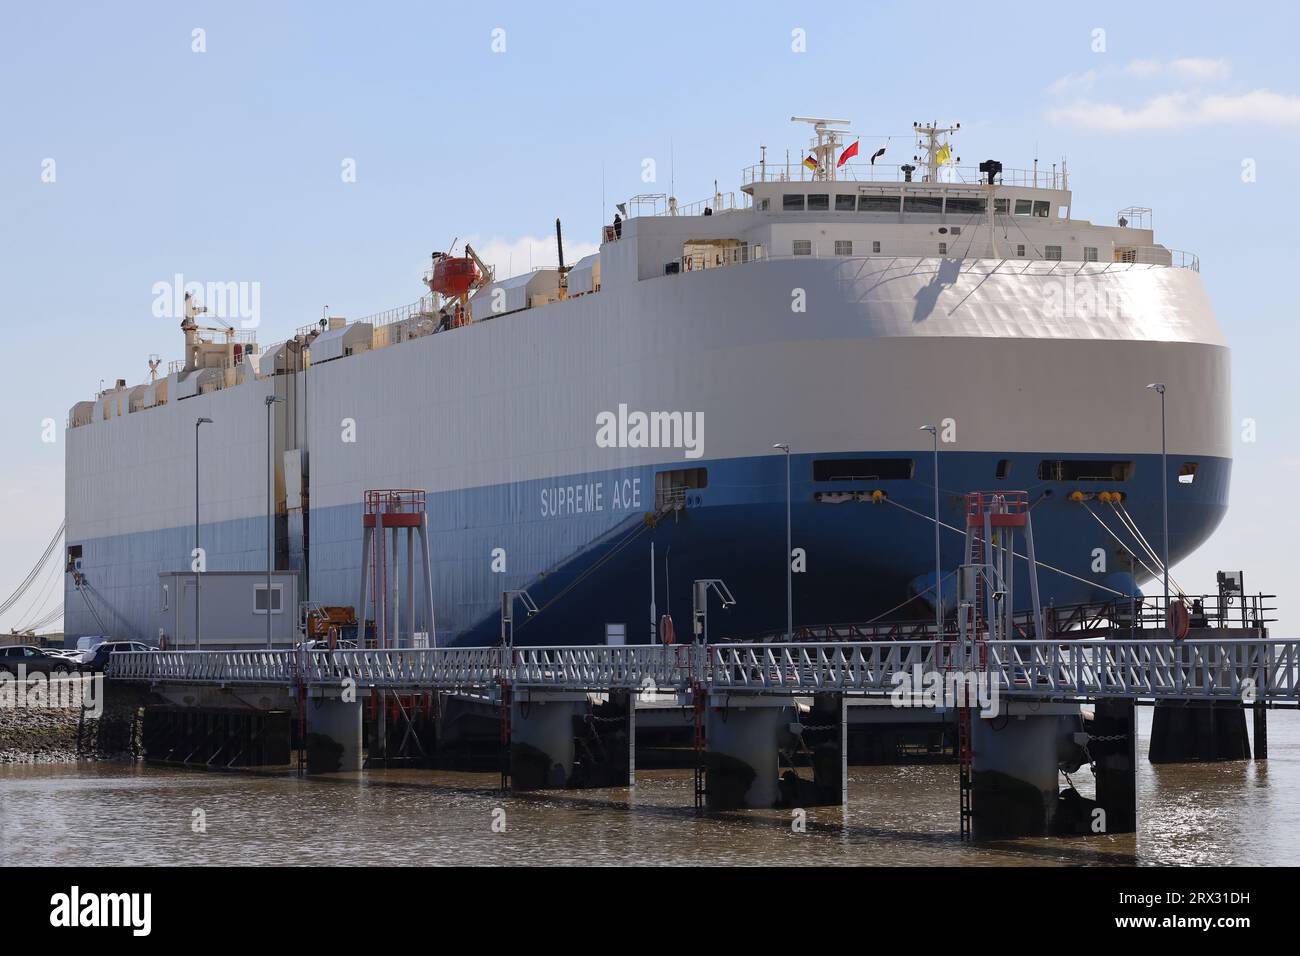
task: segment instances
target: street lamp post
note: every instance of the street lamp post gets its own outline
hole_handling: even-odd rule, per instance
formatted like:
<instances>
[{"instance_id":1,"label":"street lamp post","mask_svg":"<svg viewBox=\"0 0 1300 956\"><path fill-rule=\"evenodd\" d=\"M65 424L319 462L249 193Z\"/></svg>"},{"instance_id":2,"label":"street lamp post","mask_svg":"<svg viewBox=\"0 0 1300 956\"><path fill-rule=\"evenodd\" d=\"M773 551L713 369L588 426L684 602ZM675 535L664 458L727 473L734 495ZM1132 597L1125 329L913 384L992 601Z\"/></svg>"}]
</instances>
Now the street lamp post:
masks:
<instances>
[{"instance_id":1,"label":"street lamp post","mask_svg":"<svg viewBox=\"0 0 1300 956\"><path fill-rule=\"evenodd\" d=\"M941 554L940 531L938 431L936 425L922 425L919 430L930 432L933 438L933 457L934 491L933 499L934 519L935 580L934 584L935 600L936 640L943 640L943 615L941 585Z\"/></svg>"},{"instance_id":2,"label":"street lamp post","mask_svg":"<svg viewBox=\"0 0 1300 956\"><path fill-rule=\"evenodd\" d=\"M1160 395L1161 411L1161 471L1160 478L1162 494L1162 550L1164 613L1167 620L1169 615L1169 541L1168 518L1168 486L1166 428L1166 404L1165 400L1166 386L1162 383L1150 383L1145 388L1154 390Z\"/></svg>"},{"instance_id":3,"label":"street lamp post","mask_svg":"<svg viewBox=\"0 0 1300 956\"><path fill-rule=\"evenodd\" d=\"M517 598L524 606L529 619L539 613L539 608L525 589L510 589L502 591L501 616L501 647L508 649L513 648L514 622L513 604Z\"/></svg>"},{"instance_id":4,"label":"street lamp post","mask_svg":"<svg viewBox=\"0 0 1300 956\"><path fill-rule=\"evenodd\" d=\"M775 443L772 448L784 451L786 468L786 541L785 556L787 587L787 623L786 636L788 642L793 640L792 615L792 550L791 527L791 478L790 447L788 443Z\"/></svg>"},{"instance_id":5,"label":"street lamp post","mask_svg":"<svg viewBox=\"0 0 1300 956\"><path fill-rule=\"evenodd\" d=\"M195 543L194 547L195 553L192 557L193 565L195 569L195 593L194 597L195 609L195 649L200 650L200 568L205 568L206 562L200 559L199 530L199 436L200 426L206 423L210 424L214 421L207 417L199 417L195 424Z\"/></svg>"},{"instance_id":6,"label":"street lamp post","mask_svg":"<svg viewBox=\"0 0 1300 956\"><path fill-rule=\"evenodd\" d=\"M265 597L266 615L266 632L267 650L271 649L273 643L272 634L272 575L274 564L273 526L274 521L273 484L274 476L272 434L272 409L275 404L286 400L274 395L268 395L265 399L267 415L267 576Z\"/></svg>"}]
</instances>

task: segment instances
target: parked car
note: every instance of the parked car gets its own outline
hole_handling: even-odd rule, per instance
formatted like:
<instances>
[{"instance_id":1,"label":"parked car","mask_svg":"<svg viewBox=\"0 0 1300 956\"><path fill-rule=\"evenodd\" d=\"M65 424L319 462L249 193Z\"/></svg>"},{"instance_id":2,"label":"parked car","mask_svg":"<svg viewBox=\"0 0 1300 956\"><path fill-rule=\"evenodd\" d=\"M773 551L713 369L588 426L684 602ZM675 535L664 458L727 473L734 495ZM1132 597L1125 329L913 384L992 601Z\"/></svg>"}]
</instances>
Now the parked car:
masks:
<instances>
[{"instance_id":1,"label":"parked car","mask_svg":"<svg viewBox=\"0 0 1300 956\"><path fill-rule=\"evenodd\" d=\"M82 666L87 669L94 671L101 671L107 666L110 654L120 651L151 651L157 649L137 641L106 641L99 644L91 650L83 653Z\"/></svg>"},{"instance_id":2,"label":"parked car","mask_svg":"<svg viewBox=\"0 0 1300 956\"><path fill-rule=\"evenodd\" d=\"M329 641L325 639L314 639L295 644L295 650L320 651L326 651L330 650ZM334 650L356 650L356 642L349 640L337 640Z\"/></svg>"},{"instance_id":3,"label":"parked car","mask_svg":"<svg viewBox=\"0 0 1300 956\"><path fill-rule=\"evenodd\" d=\"M15 675L19 673L19 666L25 667L26 673L61 674L73 673L81 669L80 664L39 647L27 645L8 645L0 648L0 669Z\"/></svg>"},{"instance_id":4,"label":"parked car","mask_svg":"<svg viewBox=\"0 0 1300 956\"><path fill-rule=\"evenodd\" d=\"M48 655L62 658L76 664L80 664L82 657L81 652L74 649L45 647L41 649Z\"/></svg>"}]
</instances>

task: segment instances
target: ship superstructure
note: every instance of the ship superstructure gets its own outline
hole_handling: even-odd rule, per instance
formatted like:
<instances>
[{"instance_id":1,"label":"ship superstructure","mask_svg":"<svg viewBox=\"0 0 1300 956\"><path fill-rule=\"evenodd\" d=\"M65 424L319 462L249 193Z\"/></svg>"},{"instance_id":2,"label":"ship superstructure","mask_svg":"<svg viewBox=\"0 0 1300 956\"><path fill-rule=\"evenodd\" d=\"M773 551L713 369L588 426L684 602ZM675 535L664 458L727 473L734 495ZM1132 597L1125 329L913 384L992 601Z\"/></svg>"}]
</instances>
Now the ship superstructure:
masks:
<instances>
[{"instance_id":1,"label":"ship superstructure","mask_svg":"<svg viewBox=\"0 0 1300 956\"><path fill-rule=\"evenodd\" d=\"M111 388L71 409L67 449L67 545L104 618L124 637L158 638L161 574L189 568L195 530L196 419L209 418L199 437L199 529L209 570L252 571L266 568L266 398L270 396L276 567L300 571L302 599L329 605L356 604L361 573L362 501L368 488L427 490L438 641L490 643L497 637L502 591L527 588L541 612L516 628L519 642L570 643L652 639L651 606L686 621L694 579L724 577L737 605L711 623L715 633L742 636L784 626L786 458L774 445L790 446L792 544L804 554L792 597L796 625L866 620L926 595L933 576L933 464L927 423L939 429L941 521L960 529L963 493L998 486L1030 492L1045 602L1128 593L1154 574L1137 538L1159 536L1162 483L1168 492L1172 560L1193 551L1224 515L1230 470L1229 352L1207 300L1196 259L1156 243L1148 209L1127 208L1108 226L1074 218L1066 169L1005 170L998 160L959 164L949 127L917 126L917 159L891 166L865 141L851 163L845 122L810 118L814 139L806 157L745 169L739 190L685 206L669 195L635 195L603 231L600 252L565 267L498 279L471 250L436 257L418 303L358 322L329 316L264 349L246 333L202 330L186 305L186 357L155 383ZM65 602L68 634L95 633L99 627L70 574ZM1160 409L1144 386L1158 380L1169 389L1168 470L1160 472ZM1122 501L1125 523L1109 526L1087 507L1103 492ZM962 534L943 531L944 567L961 562ZM166 637L184 647L185 623Z\"/></svg>"}]
</instances>

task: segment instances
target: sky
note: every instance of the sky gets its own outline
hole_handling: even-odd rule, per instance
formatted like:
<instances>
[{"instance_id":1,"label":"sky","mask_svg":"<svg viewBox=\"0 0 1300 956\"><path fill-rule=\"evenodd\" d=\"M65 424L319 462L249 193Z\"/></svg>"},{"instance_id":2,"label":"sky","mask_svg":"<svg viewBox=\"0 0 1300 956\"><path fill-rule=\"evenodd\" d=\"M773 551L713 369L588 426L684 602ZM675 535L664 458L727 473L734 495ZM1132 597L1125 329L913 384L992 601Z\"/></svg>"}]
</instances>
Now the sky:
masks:
<instances>
[{"instance_id":1,"label":"sky","mask_svg":"<svg viewBox=\"0 0 1300 956\"><path fill-rule=\"evenodd\" d=\"M415 301L429 252L469 238L503 272L554 263L553 221L563 217L568 261L594 249L615 204L638 192L672 192L683 204L737 188L740 169L804 144L807 130L788 123L792 114L848 117L865 144L890 135L907 152L913 121L961 122L956 152L1021 168L1068 158L1075 216L1108 223L1123 206L1152 206L1157 242L1198 254L1209 295L1233 350L1234 475L1229 515L1211 541L1174 571L1188 591L1213 591L1215 569L1245 569L1247 589L1278 593L1300 579L1300 443L1295 225L1300 127L1300 70L1293 52L1300 16L1294 3L1100 3L1001 8L965 3L475 3L64 3L6 4L0 29L0 270L6 361L0 390L0 601L22 580L63 518L63 427L69 407L114 380L146 381L148 355L180 356L178 323L153 314L159 281L233 281L258 290L259 337L265 345L330 312L354 318ZM26 598L0 620L5 630L40 610ZM51 577L44 601L57 606L59 583ZM641 181L651 159L657 182Z\"/></svg>"}]
</instances>

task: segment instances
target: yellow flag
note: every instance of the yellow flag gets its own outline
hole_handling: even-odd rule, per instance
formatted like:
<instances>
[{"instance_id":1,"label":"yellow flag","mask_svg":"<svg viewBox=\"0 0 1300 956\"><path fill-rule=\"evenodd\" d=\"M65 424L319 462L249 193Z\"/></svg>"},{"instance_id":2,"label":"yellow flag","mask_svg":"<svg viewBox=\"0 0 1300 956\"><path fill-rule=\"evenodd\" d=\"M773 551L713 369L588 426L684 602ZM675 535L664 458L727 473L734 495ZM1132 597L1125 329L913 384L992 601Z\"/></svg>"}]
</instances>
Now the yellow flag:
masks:
<instances>
[{"instance_id":1,"label":"yellow flag","mask_svg":"<svg viewBox=\"0 0 1300 956\"><path fill-rule=\"evenodd\" d=\"M936 161L938 165L943 165L948 163L951 157L951 151L949 145L945 144L938 151L936 155Z\"/></svg>"}]
</instances>

